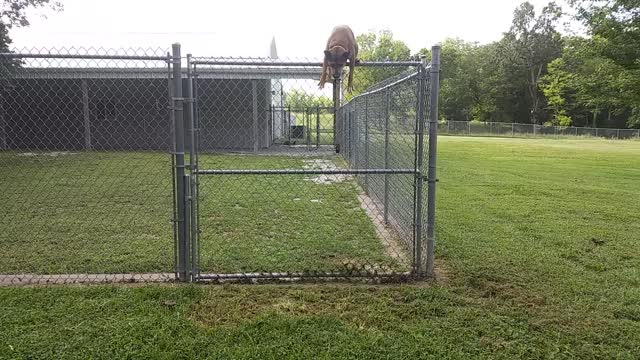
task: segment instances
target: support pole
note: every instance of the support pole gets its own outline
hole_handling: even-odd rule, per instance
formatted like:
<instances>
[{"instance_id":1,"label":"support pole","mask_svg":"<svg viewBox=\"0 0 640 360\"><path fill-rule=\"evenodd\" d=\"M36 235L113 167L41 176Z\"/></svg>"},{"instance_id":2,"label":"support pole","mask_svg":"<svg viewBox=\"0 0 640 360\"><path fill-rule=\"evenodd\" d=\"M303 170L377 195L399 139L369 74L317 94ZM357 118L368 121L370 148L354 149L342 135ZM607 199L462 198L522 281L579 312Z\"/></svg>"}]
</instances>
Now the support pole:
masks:
<instances>
[{"instance_id":1,"label":"support pole","mask_svg":"<svg viewBox=\"0 0 640 360\"><path fill-rule=\"evenodd\" d=\"M432 49L432 59L430 73L430 109L429 122L428 167L427 222L427 277L434 277L435 223L436 184L437 180L436 171L437 149L437 132L438 110L439 86L440 58L440 46L434 46Z\"/></svg>"},{"instance_id":2,"label":"support pole","mask_svg":"<svg viewBox=\"0 0 640 360\"><path fill-rule=\"evenodd\" d=\"M422 246L423 200L422 190L423 188L423 176L424 136L426 105L426 98L425 94L426 88L426 58L422 56L422 62L419 68L418 75L418 98L417 121L416 126L417 130L416 134L417 138L416 155L416 174L414 180L415 191L414 228L414 266L415 270L420 277L425 273L425 267L422 260Z\"/></svg>"},{"instance_id":3,"label":"support pole","mask_svg":"<svg viewBox=\"0 0 640 360\"><path fill-rule=\"evenodd\" d=\"M196 132L193 85L192 63L192 55L187 53L187 91L186 98L188 111L185 113L189 139L189 162L190 176L188 177L189 183L189 197L190 225L191 269L191 281L196 280L198 273L197 267L199 254L197 253L198 245L197 200L197 164L196 160L197 156Z\"/></svg>"},{"instance_id":4,"label":"support pole","mask_svg":"<svg viewBox=\"0 0 640 360\"><path fill-rule=\"evenodd\" d=\"M8 144L7 125L5 116L4 105L4 99L0 99L0 150L7 150L8 148Z\"/></svg>"},{"instance_id":5,"label":"support pole","mask_svg":"<svg viewBox=\"0 0 640 360\"><path fill-rule=\"evenodd\" d=\"M369 111L368 106L369 108L369 97L365 97L365 102L364 125L364 143L365 141L364 148L364 168L369 168L369 119L368 115ZM364 190L366 194L369 194L369 178L367 174L365 174L364 179Z\"/></svg>"},{"instance_id":6,"label":"support pole","mask_svg":"<svg viewBox=\"0 0 640 360\"><path fill-rule=\"evenodd\" d=\"M184 99L182 96L182 84L180 44L175 43L172 47L173 77L173 108L175 123L175 154L177 209L178 239L178 280L184 282L189 281L188 273L189 265L189 236L187 224L187 195L185 192L188 188L185 184L185 153L184 110Z\"/></svg>"},{"instance_id":7,"label":"support pole","mask_svg":"<svg viewBox=\"0 0 640 360\"><path fill-rule=\"evenodd\" d=\"M316 149L319 149L320 143L320 108L321 107L317 106L316 111Z\"/></svg>"},{"instance_id":8,"label":"support pole","mask_svg":"<svg viewBox=\"0 0 640 360\"><path fill-rule=\"evenodd\" d=\"M334 73L333 86L333 106L334 104L333 113L333 142L336 153L340 153L340 143L338 140L337 130L337 126L340 122L339 118L340 114L339 110L341 106L341 98L340 94L341 86L341 74L337 72Z\"/></svg>"},{"instance_id":9,"label":"support pole","mask_svg":"<svg viewBox=\"0 0 640 360\"><path fill-rule=\"evenodd\" d=\"M257 154L259 147L258 124L258 118L257 85L257 81L252 79L252 110L253 124L252 128L253 138L253 152Z\"/></svg>"},{"instance_id":10,"label":"support pole","mask_svg":"<svg viewBox=\"0 0 640 360\"><path fill-rule=\"evenodd\" d=\"M84 138L85 150L92 150L91 130L90 117L89 106L88 85L86 79L83 79L81 82L82 93L83 105L84 131Z\"/></svg>"},{"instance_id":11,"label":"support pole","mask_svg":"<svg viewBox=\"0 0 640 360\"><path fill-rule=\"evenodd\" d=\"M390 155L389 142L389 137L390 131L389 126L391 98L391 90L387 87L385 91L385 119L384 124L385 124L384 147L384 168L387 169L389 168L389 159ZM383 212L384 220L385 224L388 224L389 214L389 178L388 174L384 174L384 201Z\"/></svg>"},{"instance_id":12,"label":"support pole","mask_svg":"<svg viewBox=\"0 0 640 360\"><path fill-rule=\"evenodd\" d=\"M292 107L288 106L287 117L287 127L288 141L288 145L291 146L292 137L291 130L292 125L291 122L291 108Z\"/></svg>"}]
</instances>

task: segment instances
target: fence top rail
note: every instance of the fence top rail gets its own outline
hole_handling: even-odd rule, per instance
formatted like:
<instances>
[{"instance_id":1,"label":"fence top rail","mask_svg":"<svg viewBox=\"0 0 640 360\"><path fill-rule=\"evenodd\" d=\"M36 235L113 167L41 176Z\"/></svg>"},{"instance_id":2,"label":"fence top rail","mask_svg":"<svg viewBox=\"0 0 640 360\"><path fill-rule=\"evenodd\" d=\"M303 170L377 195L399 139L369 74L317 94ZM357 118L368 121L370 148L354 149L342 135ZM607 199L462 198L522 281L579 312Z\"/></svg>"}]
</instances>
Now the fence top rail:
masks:
<instances>
[{"instance_id":1,"label":"fence top rail","mask_svg":"<svg viewBox=\"0 0 640 360\"><path fill-rule=\"evenodd\" d=\"M105 55L77 54L54 54L16 53L0 53L0 59L74 59L99 60L138 60L161 61L171 61L170 56L156 56L134 55Z\"/></svg>"},{"instance_id":2,"label":"fence top rail","mask_svg":"<svg viewBox=\"0 0 640 360\"><path fill-rule=\"evenodd\" d=\"M287 67L322 67L324 63L313 61L286 61L268 60L221 58L200 59L191 60L191 64L198 65L238 66L264 66ZM360 61L355 64L356 67L416 67L422 64L420 61Z\"/></svg>"}]
</instances>

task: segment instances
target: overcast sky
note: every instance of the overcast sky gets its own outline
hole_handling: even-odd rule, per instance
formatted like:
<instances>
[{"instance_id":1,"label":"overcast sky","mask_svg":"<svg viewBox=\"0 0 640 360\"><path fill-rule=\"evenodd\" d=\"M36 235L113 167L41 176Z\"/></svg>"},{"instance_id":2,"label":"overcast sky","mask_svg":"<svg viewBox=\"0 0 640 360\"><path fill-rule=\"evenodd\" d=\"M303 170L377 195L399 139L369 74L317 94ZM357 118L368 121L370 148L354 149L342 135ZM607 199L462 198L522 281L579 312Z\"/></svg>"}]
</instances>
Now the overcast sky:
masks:
<instances>
[{"instance_id":1,"label":"overcast sky","mask_svg":"<svg viewBox=\"0 0 640 360\"><path fill-rule=\"evenodd\" d=\"M486 43L496 40L509 28L514 9L520 4L520 0L469 0L421 1L417 2L400 0L386 1L373 6L373 1L318 2L269 0L265 1L201 0L60 0L64 5L64 10L58 13L40 10L30 12L31 27L11 30L15 48L47 47L161 48L169 49L172 42L181 42L184 53L191 53L195 56L268 56L271 38L275 35L279 56L285 58L320 58L327 38L333 26L337 24L349 24L357 35L370 30L391 29L395 38L402 40L415 52L423 47L429 47L448 37L458 37L468 41ZM548 0L530 0L536 7L538 13ZM47 19L40 18L40 14L47 14ZM564 1L559 2L565 8Z\"/></svg>"}]
</instances>

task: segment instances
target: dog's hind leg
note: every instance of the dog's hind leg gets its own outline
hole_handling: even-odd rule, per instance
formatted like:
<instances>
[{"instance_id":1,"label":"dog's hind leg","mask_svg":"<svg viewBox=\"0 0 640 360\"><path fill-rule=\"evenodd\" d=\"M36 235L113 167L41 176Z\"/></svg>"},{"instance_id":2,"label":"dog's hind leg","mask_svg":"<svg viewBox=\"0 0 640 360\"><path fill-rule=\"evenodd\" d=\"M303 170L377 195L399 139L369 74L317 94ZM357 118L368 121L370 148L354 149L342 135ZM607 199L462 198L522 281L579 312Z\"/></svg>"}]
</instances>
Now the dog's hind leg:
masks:
<instances>
[{"instance_id":1,"label":"dog's hind leg","mask_svg":"<svg viewBox=\"0 0 640 360\"><path fill-rule=\"evenodd\" d=\"M323 66L320 80L319 84L319 88L322 89L323 89L325 84L327 80L328 75L327 73L328 67L326 59L323 63Z\"/></svg>"}]
</instances>

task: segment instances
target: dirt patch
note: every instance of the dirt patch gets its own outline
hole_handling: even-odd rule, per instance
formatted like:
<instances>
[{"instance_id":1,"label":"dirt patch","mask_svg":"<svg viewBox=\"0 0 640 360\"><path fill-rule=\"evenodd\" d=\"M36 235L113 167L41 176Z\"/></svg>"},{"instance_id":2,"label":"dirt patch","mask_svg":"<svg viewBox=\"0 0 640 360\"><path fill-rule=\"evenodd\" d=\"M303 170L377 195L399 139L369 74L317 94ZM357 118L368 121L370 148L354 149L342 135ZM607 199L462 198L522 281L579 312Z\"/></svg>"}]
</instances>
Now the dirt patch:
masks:
<instances>
[{"instance_id":1,"label":"dirt patch","mask_svg":"<svg viewBox=\"0 0 640 360\"><path fill-rule=\"evenodd\" d=\"M350 179L353 177L350 175L338 174L333 175L321 174L321 175L310 177L305 177L304 181L311 181L317 184L324 185L330 185L328 184L339 183ZM308 160L302 160L305 164L302 169L321 170L334 170L339 168L333 161L325 159L310 159Z\"/></svg>"},{"instance_id":2,"label":"dirt patch","mask_svg":"<svg viewBox=\"0 0 640 360\"><path fill-rule=\"evenodd\" d=\"M435 259L434 266L435 280L438 284L445 285L450 285L451 278L451 274L447 268L443 260L439 259Z\"/></svg>"},{"instance_id":3,"label":"dirt patch","mask_svg":"<svg viewBox=\"0 0 640 360\"><path fill-rule=\"evenodd\" d=\"M168 282L176 280L174 273L143 273L133 274L129 273L115 274L84 274L80 273L72 274L56 274L50 275L28 274L0 274L0 286L48 285L61 284L61 285L78 284L93 284L116 283L133 283Z\"/></svg>"},{"instance_id":4,"label":"dirt patch","mask_svg":"<svg viewBox=\"0 0 640 360\"><path fill-rule=\"evenodd\" d=\"M408 264L408 257L405 251L398 234L394 231L392 226L385 225L384 221L384 217L378 206L375 203L366 193L362 192L358 195L358 199L362 208L375 226L377 235L384 247L387 254L392 258L397 260L404 265Z\"/></svg>"}]
</instances>

